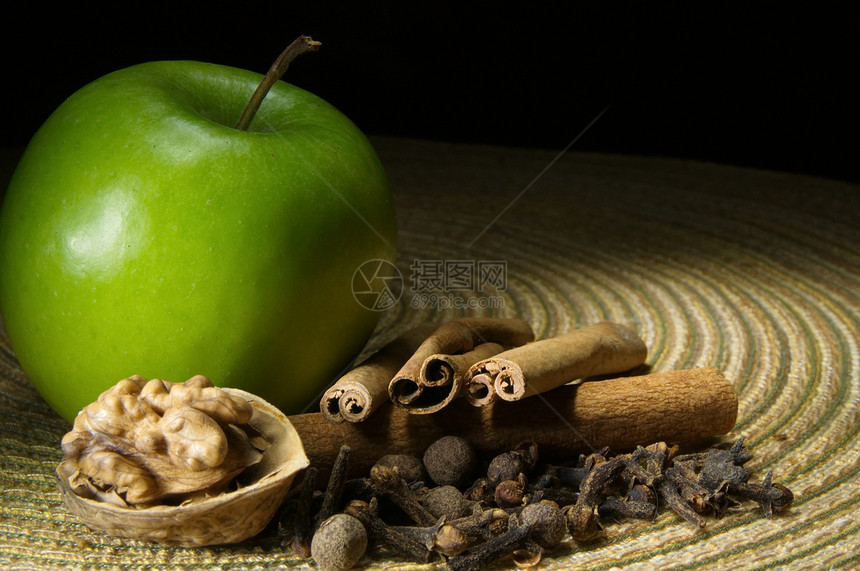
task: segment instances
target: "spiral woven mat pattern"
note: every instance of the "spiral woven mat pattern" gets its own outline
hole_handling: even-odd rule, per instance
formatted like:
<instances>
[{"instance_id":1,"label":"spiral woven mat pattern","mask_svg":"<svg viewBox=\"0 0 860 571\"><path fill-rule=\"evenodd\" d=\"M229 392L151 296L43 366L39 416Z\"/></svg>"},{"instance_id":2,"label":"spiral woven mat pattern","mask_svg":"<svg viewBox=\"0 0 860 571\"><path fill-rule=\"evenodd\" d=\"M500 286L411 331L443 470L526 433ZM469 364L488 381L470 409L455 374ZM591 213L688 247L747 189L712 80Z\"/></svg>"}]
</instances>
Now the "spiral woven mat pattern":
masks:
<instances>
[{"instance_id":1,"label":"spiral woven mat pattern","mask_svg":"<svg viewBox=\"0 0 860 571\"><path fill-rule=\"evenodd\" d=\"M769 521L755 505L742 504L699 532L666 510L656 521L610 524L606 541L583 548L571 542L543 559L540 569L659 569L860 568L860 523L856 522L860 484L860 227L860 186L786 174L672 160L465 146L375 138L396 194L401 232L399 267L405 285L399 301L385 312L368 352L408 326L468 314L524 316L543 338L604 318L628 324L640 334L650 349L648 362L655 371L717 365L732 380L739 397L739 420L726 440L744 437L753 457L749 464L757 481L769 470L795 493L793 508ZM64 509L52 473L60 458L58 441L68 428L28 383L5 337L0 337L0 568L246 569L313 568L313 564L281 547L272 529L241 545L192 550L119 540L93 533ZM420 296L419 280L431 261L504 262L504 283L491 304L486 289L447 291L447 299L475 300L473 309L432 307L430 298ZM407 568L378 550L360 561L367 568Z\"/></svg>"}]
</instances>

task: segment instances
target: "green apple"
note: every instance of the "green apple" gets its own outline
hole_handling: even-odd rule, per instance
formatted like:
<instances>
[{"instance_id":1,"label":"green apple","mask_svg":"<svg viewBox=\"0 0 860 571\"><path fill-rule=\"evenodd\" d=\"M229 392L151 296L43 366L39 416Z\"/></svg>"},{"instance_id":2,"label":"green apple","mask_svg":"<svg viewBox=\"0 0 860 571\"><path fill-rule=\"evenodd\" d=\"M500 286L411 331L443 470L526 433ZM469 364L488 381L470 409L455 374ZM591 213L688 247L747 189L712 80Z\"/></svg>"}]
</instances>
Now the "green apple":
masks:
<instances>
[{"instance_id":1,"label":"green apple","mask_svg":"<svg viewBox=\"0 0 860 571\"><path fill-rule=\"evenodd\" d=\"M368 139L347 117L315 95L279 80L271 87L247 130L234 126L263 76L236 68L191 61L163 61L140 64L108 74L77 91L54 112L32 138L14 174L0 216L0 314L13 347L29 379L58 414L69 420L104 389L133 374L179 381L203 373L218 385L238 387L258 395L291 414L313 405L322 390L362 349L377 324L379 314L358 304L350 288L354 271L367 260L394 260L396 235L395 212L385 172Z\"/></svg>"}]
</instances>

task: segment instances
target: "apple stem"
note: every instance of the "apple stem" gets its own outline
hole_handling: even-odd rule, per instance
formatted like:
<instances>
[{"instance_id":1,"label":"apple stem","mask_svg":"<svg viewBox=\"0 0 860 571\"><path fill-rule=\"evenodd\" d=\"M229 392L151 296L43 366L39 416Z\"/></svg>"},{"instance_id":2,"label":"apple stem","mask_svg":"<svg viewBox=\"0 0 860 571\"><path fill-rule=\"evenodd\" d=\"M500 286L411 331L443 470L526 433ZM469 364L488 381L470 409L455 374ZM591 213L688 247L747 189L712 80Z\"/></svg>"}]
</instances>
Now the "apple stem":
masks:
<instances>
[{"instance_id":1,"label":"apple stem","mask_svg":"<svg viewBox=\"0 0 860 571\"><path fill-rule=\"evenodd\" d=\"M321 43L303 35L294 40L279 56L272 65L251 97L235 126L239 130L247 130L266 95L274 84L282 77L293 60L300 55L306 52L318 50Z\"/></svg>"}]
</instances>

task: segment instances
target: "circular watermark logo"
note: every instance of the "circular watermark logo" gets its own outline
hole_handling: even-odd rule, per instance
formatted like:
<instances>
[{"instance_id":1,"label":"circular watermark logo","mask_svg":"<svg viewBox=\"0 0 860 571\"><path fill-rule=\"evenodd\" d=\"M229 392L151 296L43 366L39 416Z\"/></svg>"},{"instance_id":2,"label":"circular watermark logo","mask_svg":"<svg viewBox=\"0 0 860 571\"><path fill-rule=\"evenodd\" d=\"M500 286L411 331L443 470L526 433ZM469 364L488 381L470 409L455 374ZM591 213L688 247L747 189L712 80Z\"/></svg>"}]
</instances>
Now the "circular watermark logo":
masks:
<instances>
[{"instance_id":1,"label":"circular watermark logo","mask_svg":"<svg viewBox=\"0 0 860 571\"><path fill-rule=\"evenodd\" d=\"M353 274L352 283L352 292L356 301L365 308L374 311L383 311L393 306L401 297L403 289L403 277L395 265L385 260L379 259L373 259L365 262L359 266Z\"/></svg>"}]
</instances>

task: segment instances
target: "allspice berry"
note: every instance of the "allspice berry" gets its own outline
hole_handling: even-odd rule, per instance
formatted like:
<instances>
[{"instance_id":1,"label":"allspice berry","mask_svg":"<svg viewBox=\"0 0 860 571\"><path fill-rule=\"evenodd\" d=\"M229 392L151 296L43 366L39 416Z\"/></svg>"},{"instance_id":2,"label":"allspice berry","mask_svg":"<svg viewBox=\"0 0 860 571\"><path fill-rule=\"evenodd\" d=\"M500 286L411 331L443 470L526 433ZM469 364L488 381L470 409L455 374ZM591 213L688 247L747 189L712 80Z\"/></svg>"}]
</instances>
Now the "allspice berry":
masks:
<instances>
[{"instance_id":1,"label":"allspice berry","mask_svg":"<svg viewBox=\"0 0 860 571\"><path fill-rule=\"evenodd\" d=\"M525 506L520 513L519 520L521 525L533 524L530 538L543 548L553 548L561 542L567 531L566 521L563 512L556 504L548 502L539 502Z\"/></svg>"},{"instance_id":2,"label":"allspice berry","mask_svg":"<svg viewBox=\"0 0 860 571\"><path fill-rule=\"evenodd\" d=\"M449 520L455 519L468 515L471 509L472 503L464 497L463 493L455 487L450 485L443 485L430 489L424 497L423 502L424 507L433 515L438 518L444 516Z\"/></svg>"},{"instance_id":3,"label":"allspice berry","mask_svg":"<svg viewBox=\"0 0 860 571\"><path fill-rule=\"evenodd\" d=\"M463 438L455 436L445 436L432 443L425 451L423 458L424 465L430 478L438 485L450 485L461 488L471 482L477 466L477 455L471 444Z\"/></svg>"},{"instance_id":4,"label":"allspice berry","mask_svg":"<svg viewBox=\"0 0 860 571\"><path fill-rule=\"evenodd\" d=\"M322 522L313 537L311 544L311 555L321 571L345 571L354 567L365 552L368 544L367 532L361 522L353 516L344 513L340 513L330 517Z\"/></svg>"}]
</instances>

